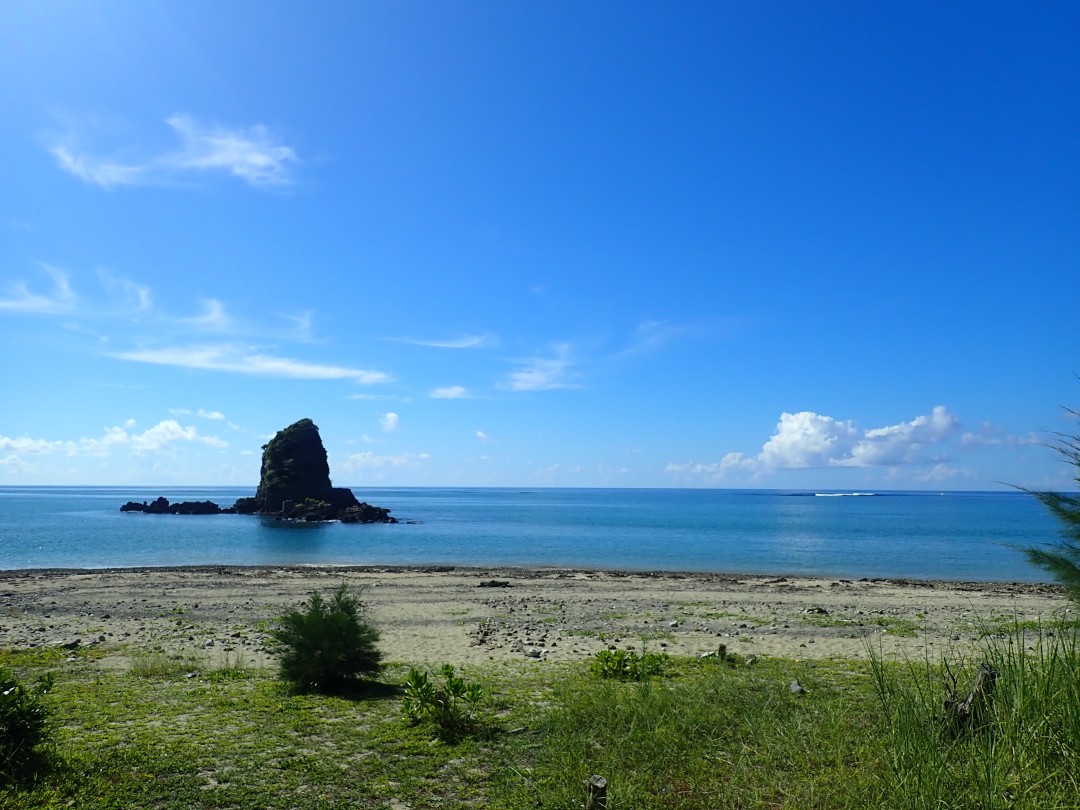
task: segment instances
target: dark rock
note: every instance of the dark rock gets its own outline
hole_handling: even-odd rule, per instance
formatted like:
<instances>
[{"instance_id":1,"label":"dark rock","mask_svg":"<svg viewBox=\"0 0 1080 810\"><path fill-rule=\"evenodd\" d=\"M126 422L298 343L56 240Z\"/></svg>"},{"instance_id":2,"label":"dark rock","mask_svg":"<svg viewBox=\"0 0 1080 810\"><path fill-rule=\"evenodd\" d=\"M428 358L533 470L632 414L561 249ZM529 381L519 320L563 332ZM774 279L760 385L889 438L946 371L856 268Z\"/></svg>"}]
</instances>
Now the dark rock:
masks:
<instances>
[{"instance_id":1,"label":"dark rock","mask_svg":"<svg viewBox=\"0 0 1080 810\"><path fill-rule=\"evenodd\" d=\"M208 501L181 502L172 504L165 497L160 497L149 503L145 502L128 502L119 509L123 512L141 512L151 514L165 514L198 515L219 514L223 511L218 504Z\"/></svg>"},{"instance_id":2,"label":"dark rock","mask_svg":"<svg viewBox=\"0 0 1080 810\"><path fill-rule=\"evenodd\" d=\"M218 504L210 501L186 501L170 505L168 510L170 514L191 515L209 515L220 514L222 510Z\"/></svg>"},{"instance_id":3,"label":"dark rock","mask_svg":"<svg viewBox=\"0 0 1080 810\"><path fill-rule=\"evenodd\" d=\"M359 503L349 490L332 488L326 452L317 427L312 420L305 418L278 432L263 448L260 484L255 496L261 514L282 514L305 506L305 501L324 502L330 507L342 510ZM293 510L285 510L287 501L292 501Z\"/></svg>"},{"instance_id":4,"label":"dark rock","mask_svg":"<svg viewBox=\"0 0 1080 810\"><path fill-rule=\"evenodd\" d=\"M252 497L238 499L230 510L238 514L254 514L259 511L259 503L256 498Z\"/></svg>"},{"instance_id":5,"label":"dark rock","mask_svg":"<svg viewBox=\"0 0 1080 810\"><path fill-rule=\"evenodd\" d=\"M309 522L337 520L348 523L397 523L387 509L360 502L349 488L333 487L330 479L327 455L316 425L306 417L279 432L263 448L261 479L255 496L238 499L232 507L224 508L210 501L186 502L171 505L166 498L160 497L150 503L127 502L120 511L156 514L256 514L273 516L283 520Z\"/></svg>"},{"instance_id":6,"label":"dark rock","mask_svg":"<svg viewBox=\"0 0 1080 810\"><path fill-rule=\"evenodd\" d=\"M485 588L510 588L510 581L494 580L489 580L487 581L483 581L478 584L478 587Z\"/></svg>"},{"instance_id":7,"label":"dark rock","mask_svg":"<svg viewBox=\"0 0 1080 810\"><path fill-rule=\"evenodd\" d=\"M150 514L168 514L170 505L168 500L163 497L159 497L150 503L144 501L140 503L130 501L120 508L122 512L142 512Z\"/></svg>"},{"instance_id":8,"label":"dark rock","mask_svg":"<svg viewBox=\"0 0 1080 810\"><path fill-rule=\"evenodd\" d=\"M347 507L339 516L339 520L344 523L397 523L396 518L391 517L388 509L371 505L364 501L354 506Z\"/></svg>"}]
</instances>

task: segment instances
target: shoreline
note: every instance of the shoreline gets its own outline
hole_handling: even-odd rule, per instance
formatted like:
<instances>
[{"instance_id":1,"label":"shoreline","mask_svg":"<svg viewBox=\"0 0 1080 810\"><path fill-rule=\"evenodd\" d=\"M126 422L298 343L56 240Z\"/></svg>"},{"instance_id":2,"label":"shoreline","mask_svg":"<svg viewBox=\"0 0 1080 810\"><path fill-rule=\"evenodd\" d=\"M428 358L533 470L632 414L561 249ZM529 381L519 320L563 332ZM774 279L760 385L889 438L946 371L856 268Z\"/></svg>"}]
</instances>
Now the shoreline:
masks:
<instances>
[{"instance_id":1,"label":"shoreline","mask_svg":"<svg viewBox=\"0 0 1080 810\"><path fill-rule=\"evenodd\" d=\"M971 590L1002 588L1040 593L1062 591L1061 586L1049 581L952 579L893 576L865 576L763 572L736 573L690 569L644 569L577 566L500 565L488 566L447 563L387 564L322 563L302 564L259 564L201 563L188 565L161 565L82 567L0 568L0 581L21 576L49 576L83 574L111 574L168 572L283 571L299 574L315 571L336 571L361 574L396 573L503 573L528 578L541 578L554 574L600 574L623 578L641 577L657 579L670 578L676 579L697 578L708 581L729 582L751 579L789 579L871 583L930 588L941 587Z\"/></svg>"},{"instance_id":2,"label":"shoreline","mask_svg":"<svg viewBox=\"0 0 1080 810\"><path fill-rule=\"evenodd\" d=\"M133 656L160 654L215 666L241 659L249 666L274 666L266 644L273 620L317 590L325 593L343 581L358 590L369 620L381 632L384 660L433 667L445 662L463 666L584 660L602 649L623 648L699 656L724 647L745 656L864 659L871 648L885 656L911 659L969 651L983 636L1002 632L1010 621L1047 622L1073 613L1059 585L1022 582L972 582L878 578L849 579L800 576L562 568L355 565L281 566L198 566L85 569L12 569L0 571L0 647L98 647L102 667L130 667Z\"/></svg>"}]
</instances>

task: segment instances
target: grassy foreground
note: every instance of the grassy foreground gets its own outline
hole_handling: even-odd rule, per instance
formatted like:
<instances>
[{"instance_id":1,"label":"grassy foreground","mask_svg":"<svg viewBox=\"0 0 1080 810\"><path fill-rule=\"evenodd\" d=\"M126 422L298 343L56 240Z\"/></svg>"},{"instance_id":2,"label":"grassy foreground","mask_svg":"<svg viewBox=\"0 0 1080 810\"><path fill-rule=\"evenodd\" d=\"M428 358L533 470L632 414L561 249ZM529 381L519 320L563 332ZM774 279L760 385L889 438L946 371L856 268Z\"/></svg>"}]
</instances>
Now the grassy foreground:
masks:
<instances>
[{"instance_id":1,"label":"grassy foreground","mask_svg":"<svg viewBox=\"0 0 1080 810\"><path fill-rule=\"evenodd\" d=\"M46 696L54 739L34 772L0 790L0 808L34 808L581 808L585 799L583 783L593 773L608 778L610 808L1076 807L1080 790L1080 651L1076 625L1017 631L989 641L970 661L893 663L762 661L736 667L719 658L668 660L662 675L635 683L591 677L588 664L491 667L462 673L485 688L480 726L455 745L440 741L432 726L407 722L398 689L409 668L393 664L380 676L383 686L346 698L288 694L272 672L251 670L241 660L212 671L193 661L143 655L130 670L108 669L95 653L50 649L0 651L0 663L28 681L47 671L56 673L56 688ZM992 708L966 729L958 731L942 718L942 700L950 687L969 688L973 669L985 659L999 672Z\"/></svg>"}]
</instances>

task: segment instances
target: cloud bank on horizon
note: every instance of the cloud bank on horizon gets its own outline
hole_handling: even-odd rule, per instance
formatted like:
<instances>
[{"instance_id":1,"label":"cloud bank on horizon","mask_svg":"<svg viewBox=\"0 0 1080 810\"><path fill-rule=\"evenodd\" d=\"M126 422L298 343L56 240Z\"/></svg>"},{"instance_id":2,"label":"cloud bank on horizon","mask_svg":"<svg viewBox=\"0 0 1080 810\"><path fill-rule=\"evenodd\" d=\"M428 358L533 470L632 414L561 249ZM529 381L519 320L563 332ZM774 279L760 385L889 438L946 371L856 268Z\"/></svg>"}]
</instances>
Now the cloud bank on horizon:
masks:
<instances>
[{"instance_id":1,"label":"cloud bank on horizon","mask_svg":"<svg viewBox=\"0 0 1080 810\"><path fill-rule=\"evenodd\" d=\"M887 468L894 477L901 468L916 468L915 480L927 483L941 483L971 478L971 472L963 466L954 466L965 448L988 443L1008 443L1014 446L1037 445L1041 440L1033 433L1023 437L1005 435L988 424L983 424L977 433L963 432L960 420L943 405L938 405L927 415L920 415L909 421L879 428L861 429L852 421L842 421L812 412L782 413L775 432L762 446L758 454L749 456L739 451L728 452L719 462L668 463L665 471L680 476L697 476L714 483L722 483L730 473L748 471L761 480L778 471L823 468Z\"/></svg>"},{"instance_id":2,"label":"cloud bank on horizon","mask_svg":"<svg viewBox=\"0 0 1080 810\"><path fill-rule=\"evenodd\" d=\"M376 8L332 1L314 16L297 7L253 21L238 7L166 1L153 9L89 5L56 13L28 0L17 0L0 25L9 45L0 55L1 143L9 170L0 197L0 354L7 386L0 408L0 484L253 484L263 442L304 415L320 424L334 473L357 485L883 488L1073 487L1064 467L1042 444L1077 427L1063 406L1077 401L1076 329L1067 308L1080 292L1076 211L1080 11L1067 6L984 10L977 31L962 9L875 7L856 17L837 9L789 8L780 22L770 9L691 2L672 9L547 6Z\"/></svg>"}]
</instances>

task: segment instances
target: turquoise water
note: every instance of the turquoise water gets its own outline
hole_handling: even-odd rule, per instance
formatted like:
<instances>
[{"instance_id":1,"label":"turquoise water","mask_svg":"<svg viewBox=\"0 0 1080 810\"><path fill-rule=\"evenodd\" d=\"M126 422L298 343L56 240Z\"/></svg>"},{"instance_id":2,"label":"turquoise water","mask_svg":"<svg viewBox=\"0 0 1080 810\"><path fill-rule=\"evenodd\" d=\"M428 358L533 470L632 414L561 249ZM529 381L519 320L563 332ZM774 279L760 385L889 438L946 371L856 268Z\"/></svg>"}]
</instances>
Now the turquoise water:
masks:
<instances>
[{"instance_id":1,"label":"turquoise water","mask_svg":"<svg viewBox=\"0 0 1080 810\"><path fill-rule=\"evenodd\" d=\"M121 503L164 495L171 500L212 500L226 506L255 488L118 488L0 487L0 569L207 565L300 565L304 564L534 566L815 575L839 577L894 577L992 581L1042 581L1048 578L1011 547L1056 541L1057 524L1032 497L1019 493L878 493L868 497L818 497L813 493L759 490L495 489L354 489L359 498L390 509L404 523L393 525L295 525L252 516L165 516L119 513Z\"/></svg>"}]
</instances>

